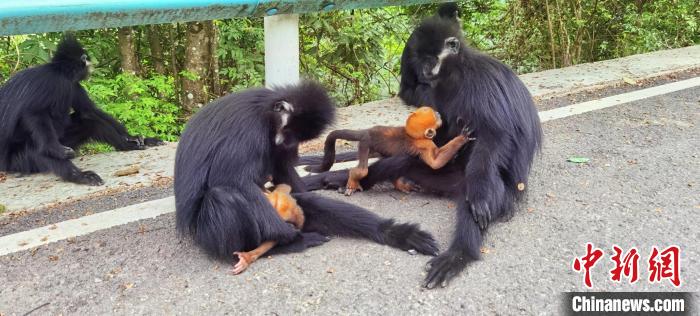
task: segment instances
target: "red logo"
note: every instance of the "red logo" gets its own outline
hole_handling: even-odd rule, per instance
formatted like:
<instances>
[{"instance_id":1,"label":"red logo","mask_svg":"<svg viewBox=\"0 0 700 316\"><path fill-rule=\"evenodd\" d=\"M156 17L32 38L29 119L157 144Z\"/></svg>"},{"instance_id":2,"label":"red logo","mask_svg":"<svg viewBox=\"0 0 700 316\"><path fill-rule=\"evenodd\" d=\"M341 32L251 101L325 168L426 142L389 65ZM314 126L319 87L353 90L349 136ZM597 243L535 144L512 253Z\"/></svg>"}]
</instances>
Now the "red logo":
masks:
<instances>
[{"instance_id":1,"label":"red logo","mask_svg":"<svg viewBox=\"0 0 700 316\"><path fill-rule=\"evenodd\" d=\"M603 251L597 248L593 251L593 245L590 243L586 243L587 249L586 255L580 258L575 258L573 265L573 269L578 272L584 270L584 282L587 287L591 289L592 285L590 275L590 269L594 267L597 262L603 255ZM582 265L582 261L583 263L583 268Z\"/></svg>"},{"instance_id":2,"label":"red logo","mask_svg":"<svg viewBox=\"0 0 700 316\"><path fill-rule=\"evenodd\" d=\"M680 278L680 248L677 246L669 246L669 247L660 252L656 247L652 247L652 249L648 263L649 263L649 283L659 282L663 279L669 279L672 284L676 287L680 286L681 283Z\"/></svg>"},{"instance_id":3,"label":"red logo","mask_svg":"<svg viewBox=\"0 0 700 316\"><path fill-rule=\"evenodd\" d=\"M636 248L632 248L624 257L625 258L621 260L623 252L622 249L615 245L613 245L613 249L615 254L611 259L615 264L615 268L610 270L611 276L612 281L620 282L623 275L628 278L630 284L634 283L639 280L638 271L638 264L640 256L639 255Z\"/></svg>"},{"instance_id":4,"label":"red logo","mask_svg":"<svg viewBox=\"0 0 700 316\"><path fill-rule=\"evenodd\" d=\"M648 280L651 283L660 282L665 279L669 280L675 287L681 286L680 267L680 247L676 246L670 246L660 251L655 245L650 252L648 263L648 269L649 273ZM639 280L639 264L640 256L637 248L633 247L627 252L614 244L612 248L614 253L611 259L614 265L610 272L610 279L614 282L621 282L623 277L627 279L631 285ZM575 272L584 272L584 283L586 287L591 288L592 286L590 271L603 256L604 254L602 250L594 247L592 243L586 243L586 254L581 257L576 257L573 262L573 268Z\"/></svg>"}]
</instances>

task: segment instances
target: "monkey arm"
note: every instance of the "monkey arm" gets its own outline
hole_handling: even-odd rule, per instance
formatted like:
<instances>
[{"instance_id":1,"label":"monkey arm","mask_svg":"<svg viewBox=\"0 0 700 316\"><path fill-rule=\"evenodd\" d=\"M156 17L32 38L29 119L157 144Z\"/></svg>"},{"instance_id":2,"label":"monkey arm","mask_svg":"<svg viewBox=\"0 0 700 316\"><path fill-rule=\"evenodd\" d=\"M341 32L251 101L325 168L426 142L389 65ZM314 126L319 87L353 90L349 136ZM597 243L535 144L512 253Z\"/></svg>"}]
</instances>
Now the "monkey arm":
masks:
<instances>
[{"instance_id":1,"label":"monkey arm","mask_svg":"<svg viewBox=\"0 0 700 316\"><path fill-rule=\"evenodd\" d=\"M74 155L73 150L64 146L59 142L55 128L52 121L47 114L32 115L32 114L23 117L23 122L27 130L30 131L30 137L35 144L37 149L40 153L48 155L50 157L60 159L71 159Z\"/></svg>"},{"instance_id":2,"label":"monkey arm","mask_svg":"<svg viewBox=\"0 0 700 316\"><path fill-rule=\"evenodd\" d=\"M278 243L275 241L265 241L259 246L253 250L246 252L234 252L234 255L237 255L239 260L235 265L233 270L233 274L240 274L245 270L254 262L261 256L265 254Z\"/></svg>"},{"instance_id":3,"label":"monkey arm","mask_svg":"<svg viewBox=\"0 0 700 316\"><path fill-rule=\"evenodd\" d=\"M99 109L89 97L84 88L78 83L76 83L75 93L72 104L74 110L85 124L81 124L80 128L84 128L88 125L93 127L93 135L90 137L96 140L105 142L115 147L115 149L122 151L140 149L144 149L148 146L155 146L165 144L157 138L144 138L140 136L134 136L129 134L126 127L109 114Z\"/></svg>"},{"instance_id":4,"label":"monkey arm","mask_svg":"<svg viewBox=\"0 0 700 316\"><path fill-rule=\"evenodd\" d=\"M439 169L445 166L457 153L462 146L468 142L468 138L462 135L458 135L442 147L438 148L431 140L419 145L421 151L420 158L433 169Z\"/></svg>"},{"instance_id":5,"label":"monkey arm","mask_svg":"<svg viewBox=\"0 0 700 316\"><path fill-rule=\"evenodd\" d=\"M99 122L102 128L109 128L111 133L125 137L129 136L125 127L114 119L112 116L99 109L92 101L83 87L78 83L76 83L75 92L72 104L74 111L78 113L82 118Z\"/></svg>"}]
</instances>

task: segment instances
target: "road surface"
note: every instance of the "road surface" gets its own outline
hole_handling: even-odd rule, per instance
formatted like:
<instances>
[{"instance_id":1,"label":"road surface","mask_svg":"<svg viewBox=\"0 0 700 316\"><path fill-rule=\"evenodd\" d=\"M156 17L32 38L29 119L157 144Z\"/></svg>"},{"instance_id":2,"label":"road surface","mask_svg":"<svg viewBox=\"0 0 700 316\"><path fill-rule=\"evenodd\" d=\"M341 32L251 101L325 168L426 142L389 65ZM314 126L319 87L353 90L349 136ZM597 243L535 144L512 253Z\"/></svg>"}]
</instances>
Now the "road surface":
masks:
<instances>
[{"instance_id":1,"label":"road surface","mask_svg":"<svg viewBox=\"0 0 700 316\"><path fill-rule=\"evenodd\" d=\"M565 291L584 291L583 275L572 270L573 259L584 255L587 241L604 250L606 256L592 270L593 291L700 291L699 241L700 232L700 87L696 87L543 123L545 142L532 173L527 200L511 220L493 225L486 236L482 260L472 264L445 289L427 290L420 287L427 258L361 240L335 238L326 244L302 253L259 260L241 276L229 275L230 264L212 261L186 241L177 238L173 213L123 225L0 257L0 315L22 315L34 309L33 315L74 314L296 314L429 315L557 314ZM385 216L417 223L434 234L443 250L448 244L453 227L454 207L448 200L420 194L405 195L383 186L347 197L328 191L322 194L355 203ZM2 222L0 234L5 236L63 220L170 195L170 188L143 190L92 201L47 209ZM675 289L668 280L652 284L648 282L647 259L652 246L662 248L677 244L681 249L681 288ZM612 282L609 277L613 244L627 250L635 246L640 251L640 281L633 284ZM578 164L566 161L573 156L589 158L588 163ZM546 106L553 109L568 102L562 99Z\"/></svg>"}]
</instances>

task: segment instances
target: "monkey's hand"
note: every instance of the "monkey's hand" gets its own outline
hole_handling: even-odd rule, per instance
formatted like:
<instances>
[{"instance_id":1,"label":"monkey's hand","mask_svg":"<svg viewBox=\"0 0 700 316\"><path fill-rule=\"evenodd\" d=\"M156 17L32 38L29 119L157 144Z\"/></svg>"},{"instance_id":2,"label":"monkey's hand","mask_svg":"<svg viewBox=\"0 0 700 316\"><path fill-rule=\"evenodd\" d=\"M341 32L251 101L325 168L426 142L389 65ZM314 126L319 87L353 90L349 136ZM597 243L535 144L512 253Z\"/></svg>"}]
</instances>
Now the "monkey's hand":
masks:
<instances>
[{"instance_id":1,"label":"monkey's hand","mask_svg":"<svg viewBox=\"0 0 700 316\"><path fill-rule=\"evenodd\" d=\"M238 256L238 261L234 266L234 268L232 272L235 276L241 273L247 269L255 260L254 256L247 252L233 252L235 253L233 254Z\"/></svg>"},{"instance_id":2,"label":"monkey's hand","mask_svg":"<svg viewBox=\"0 0 700 316\"><path fill-rule=\"evenodd\" d=\"M465 142L465 143L477 139L474 137L470 137L473 131L468 127L466 125L464 126L463 126L460 132L460 135L464 137L466 141Z\"/></svg>"},{"instance_id":3,"label":"monkey's hand","mask_svg":"<svg viewBox=\"0 0 700 316\"><path fill-rule=\"evenodd\" d=\"M50 149L46 150L46 153L51 157L58 159L71 159L75 157L76 155L75 151L72 148L58 144Z\"/></svg>"},{"instance_id":4,"label":"monkey's hand","mask_svg":"<svg viewBox=\"0 0 700 316\"><path fill-rule=\"evenodd\" d=\"M128 145L125 150L141 150L146 149L145 139L141 136L127 136L125 140Z\"/></svg>"},{"instance_id":5,"label":"monkey's hand","mask_svg":"<svg viewBox=\"0 0 700 316\"><path fill-rule=\"evenodd\" d=\"M429 261L426 267L428 273L423 284L424 288L432 289L438 287L446 287L452 279L456 276L465 268L467 261L464 255L461 251L455 251L449 250L434 258Z\"/></svg>"},{"instance_id":6,"label":"monkey's hand","mask_svg":"<svg viewBox=\"0 0 700 316\"><path fill-rule=\"evenodd\" d=\"M487 201L479 201L477 202L469 203L472 215L475 222L477 222L481 230L485 230L488 226L492 219L492 212Z\"/></svg>"},{"instance_id":7,"label":"monkey's hand","mask_svg":"<svg viewBox=\"0 0 700 316\"><path fill-rule=\"evenodd\" d=\"M158 146L165 145L165 142L159 139L160 138L151 137L147 137L143 139L145 146L152 147Z\"/></svg>"}]
</instances>

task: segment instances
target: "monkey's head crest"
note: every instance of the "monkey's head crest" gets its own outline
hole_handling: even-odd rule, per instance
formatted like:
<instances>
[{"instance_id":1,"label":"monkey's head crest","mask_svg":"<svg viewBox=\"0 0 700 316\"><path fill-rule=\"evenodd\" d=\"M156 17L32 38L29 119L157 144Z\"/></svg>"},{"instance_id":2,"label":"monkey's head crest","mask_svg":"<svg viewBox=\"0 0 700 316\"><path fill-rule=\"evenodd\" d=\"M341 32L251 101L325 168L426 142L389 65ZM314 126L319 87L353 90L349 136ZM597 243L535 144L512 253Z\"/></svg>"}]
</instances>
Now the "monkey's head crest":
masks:
<instances>
[{"instance_id":1,"label":"monkey's head crest","mask_svg":"<svg viewBox=\"0 0 700 316\"><path fill-rule=\"evenodd\" d=\"M62 71L67 72L67 75L74 76L76 80L83 80L89 75L90 67L90 59L87 53L72 33L67 33L58 45L55 53L52 58L52 63L60 67Z\"/></svg>"},{"instance_id":2,"label":"monkey's head crest","mask_svg":"<svg viewBox=\"0 0 700 316\"><path fill-rule=\"evenodd\" d=\"M317 137L334 121L336 108L334 103L328 95L325 89L318 83L311 81L303 81L298 84L275 89L282 97L287 102L294 108L284 129L295 137L298 141L305 141L313 139Z\"/></svg>"},{"instance_id":3,"label":"monkey's head crest","mask_svg":"<svg viewBox=\"0 0 700 316\"><path fill-rule=\"evenodd\" d=\"M432 139L436 134L436 130L443 124L439 113L430 107L424 106L419 108L408 116L405 126L406 133L412 138L417 139L425 138Z\"/></svg>"}]
</instances>

